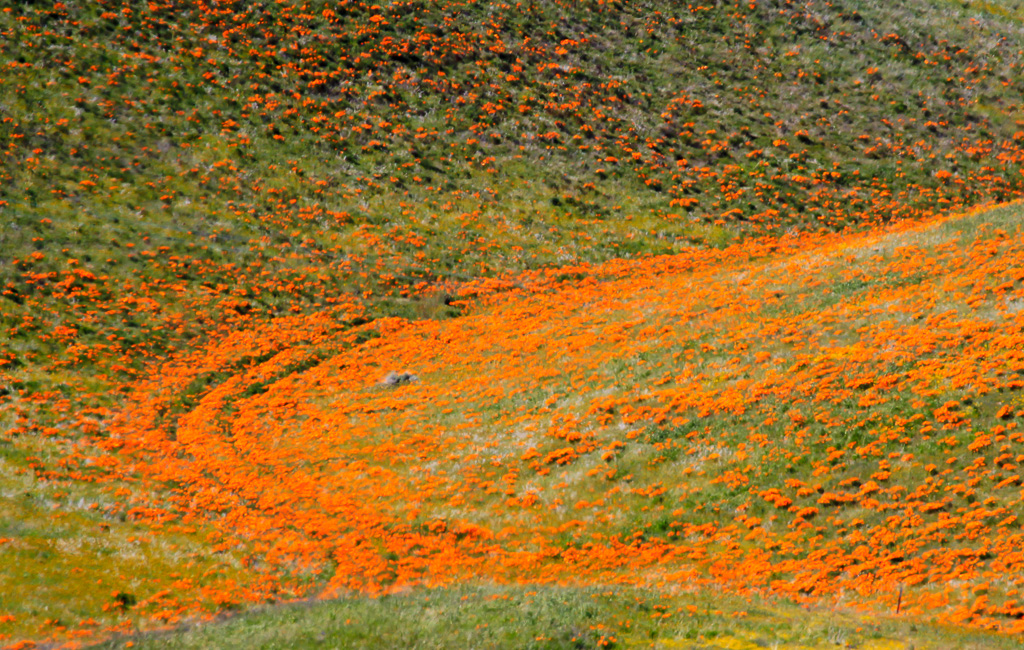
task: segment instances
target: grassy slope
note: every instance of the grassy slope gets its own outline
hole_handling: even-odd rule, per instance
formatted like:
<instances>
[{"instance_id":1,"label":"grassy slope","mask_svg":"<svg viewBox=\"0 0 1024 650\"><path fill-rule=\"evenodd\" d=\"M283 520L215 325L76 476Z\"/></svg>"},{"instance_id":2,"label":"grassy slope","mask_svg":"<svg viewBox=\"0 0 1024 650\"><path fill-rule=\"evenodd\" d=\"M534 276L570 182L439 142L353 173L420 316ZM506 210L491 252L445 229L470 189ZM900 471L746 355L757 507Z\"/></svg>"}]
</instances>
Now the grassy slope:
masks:
<instances>
[{"instance_id":1,"label":"grassy slope","mask_svg":"<svg viewBox=\"0 0 1024 650\"><path fill-rule=\"evenodd\" d=\"M703 241L718 245L744 233L874 223L1020 192L1020 23L1015 13L917 1L913 3L847 2L801 8L782 2L697 6L543 2L524 7L480 2L403 2L376 9L352 2L336 12L318 4L89 3L40 11L9 7L0 14L4 60L0 168L4 301L3 312L11 338L3 355L13 363L37 368L55 360L119 378L146 353L157 353L220 323L329 308L340 294L373 298L375 314L410 315L407 297L437 283L548 265L675 250Z\"/></svg>"},{"instance_id":2,"label":"grassy slope","mask_svg":"<svg viewBox=\"0 0 1024 650\"><path fill-rule=\"evenodd\" d=\"M0 502L6 517L0 552L37 581L6 572L0 612L18 608L15 622L0 623L0 634L61 635L93 616L106 625L122 619L124 593L147 616L174 621L182 607L221 607L274 590L240 585L244 552L206 556L209 521L167 522L177 540L134 521L156 519L165 499L106 467L109 457L85 443L108 434L111 413L152 358L233 329L269 327L266 345L227 364L212 360L175 393L165 414L172 423L233 374L293 349L298 357L267 371L266 384L353 345L337 333L378 315L451 316L456 310L421 294L473 278L619 256L672 251L796 227L867 225L1020 192L1020 20L1013 5L849 3L801 8L774 2L700 9L668 2L659 15L635 4L538 4L529 9L486 3L351 5L332 16L313 6L174 3L57 5L49 10L3 7L0 191L3 360ZM277 591L301 593L318 577L307 573ZM280 316L297 317L282 338ZM181 592L152 599L174 583ZM627 359L617 374L635 373Z\"/></svg>"},{"instance_id":3,"label":"grassy slope","mask_svg":"<svg viewBox=\"0 0 1024 650\"><path fill-rule=\"evenodd\" d=\"M664 596L684 619L643 624L684 643L691 628L743 639L765 638L780 597L807 603L814 611L797 615L812 631L800 643L822 645L830 625L837 634L944 647L953 624L1017 630L1023 583L1019 450L1021 300L1022 214L1017 205L927 227L902 227L888 234L782 240L759 250L749 245L722 252L582 269L567 282L560 273L523 278L523 287L455 321L370 323L383 335L294 374L285 369L309 354L309 345L296 345L226 382L169 426L157 416L204 363L230 363L233 355L252 353L238 342L213 346L165 369L114 425L113 447L145 464L118 472L180 481L176 498L150 507L207 522L246 553L247 566L302 578L336 593L403 591L408 584L443 585L482 579L620 585L652 601ZM684 613L691 600L676 589L694 589L718 609L740 608L739 600L706 596L712 590L739 593L769 605L750 622L727 627L721 614L692 625ZM556 631L484 608L457 609L459 616L497 616L504 634ZM903 613L915 626L892 623L853 635L858 610L873 620L893 611L901 584ZM609 601L598 618L630 645L641 641L622 628L622 598ZM239 625L269 642L287 612L243 620ZM420 382L387 390L377 383L388 369L417 371ZM310 613L338 623L342 612L376 606L352 599ZM227 642L237 628L185 634L181 643ZM339 640L374 635L372 622L338 629ZM964 648L1016 641L967 635ZM245 597L228 585L215 587L223 603ZM559 625L577 623L573 606L555 617ZM588 601L585 588L566 597L576 603ZM170 614L194 611L181 599ZM842 625L830 621L828 611L841 611Z\"/></svg>"},{"instance_id":4,"label":"grassy slope","mask_svg":"<svg viewBox=\"0 0 1024 650\"><path fill-rule=\"evenodd\" d=\"M785 603L698 594L665 595L659 592L627 589L578 589L542 586L509 588L491 587L432 590L375 599L358 598L322 603L285 606L244 614L220 624L191 626L168 633L121 638L99 646L103 648L159 648L417 648L507 648L539 650L648 647L661 648L755 650L759 648L821 648L852 647L867 650L903 650L907 648L953 650L1015 648L1020 645L1009 637L885 618L862 619L845 612L801 609Z\"/></svg>"}]
</instances>

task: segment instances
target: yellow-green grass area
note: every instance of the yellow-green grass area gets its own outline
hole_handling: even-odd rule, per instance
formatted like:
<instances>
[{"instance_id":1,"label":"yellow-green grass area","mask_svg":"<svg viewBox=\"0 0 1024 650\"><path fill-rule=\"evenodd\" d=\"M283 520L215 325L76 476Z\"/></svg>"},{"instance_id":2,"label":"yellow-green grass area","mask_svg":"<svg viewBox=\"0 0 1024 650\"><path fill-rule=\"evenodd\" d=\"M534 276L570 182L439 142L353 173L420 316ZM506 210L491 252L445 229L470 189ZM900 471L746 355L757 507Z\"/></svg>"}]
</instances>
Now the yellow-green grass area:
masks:
<instances>
[{"instance_id":1,"label":"yellow-green grass area","mask_svg":"<svg viewBox=\"0 0 1024 650\"><path fill-rule=\"evenodd\" d=\"M1018 639L987 633L924 625L895 616L864 617L850 611L800 608L783 602L705 593L679 593L672 595L641 589L547 586L488 586L413 591L374 599L361 597L276 606L241 614L219 622L187 625L168 632L119 636L95 648L177 649L206 648L407 648L411 649L486 648L544 649L635 648L756 650L764 648L810 649L815 648L859 648L863 650L1002 649L1023 647Z\"/></svg>"},{"instance_id":2,"label":"yellow-green grass area","mask_svg":"<svg viewBox=\"0 0 1024 650\"><path fill-rule=\"evenodd\" d=\"M43 480L20 468L13 456L24 455L24 449L0 441L0 647L28 639L88 640L115 630L174 623L189 615L233 605L206 597L209 588L240 579L240 565L231 549L215 550L197 528L171 525L161 529L133 522L117 488L59 480Z\"/></svg>"}]
</instances>

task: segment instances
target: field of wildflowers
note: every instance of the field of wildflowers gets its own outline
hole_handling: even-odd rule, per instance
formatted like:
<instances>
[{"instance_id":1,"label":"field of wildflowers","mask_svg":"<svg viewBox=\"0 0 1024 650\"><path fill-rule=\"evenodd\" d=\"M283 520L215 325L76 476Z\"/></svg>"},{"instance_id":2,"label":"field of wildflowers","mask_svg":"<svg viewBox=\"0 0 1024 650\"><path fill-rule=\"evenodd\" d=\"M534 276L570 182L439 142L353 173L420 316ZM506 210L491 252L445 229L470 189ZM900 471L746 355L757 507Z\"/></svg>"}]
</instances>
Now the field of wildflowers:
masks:
<instances>
[{"instance_id":1,"label":"field of wildflowers","mask_svg":"<svg viewBox=\"0 0 1024 650\"><path fill-rule=\"evenodd\" d=\"M879 2L484 2L281 2L102 2L0 6L0 567L0 632L0 644L67 643L279 601L315 596L389 595L469 584L620 588L671 595L705 591L876 615L895 611L924 623L1024 633L1022 523L1024 252L1019 199L1024 193L1024 28L1015 3Z\"/></svg>"}]
</instances>

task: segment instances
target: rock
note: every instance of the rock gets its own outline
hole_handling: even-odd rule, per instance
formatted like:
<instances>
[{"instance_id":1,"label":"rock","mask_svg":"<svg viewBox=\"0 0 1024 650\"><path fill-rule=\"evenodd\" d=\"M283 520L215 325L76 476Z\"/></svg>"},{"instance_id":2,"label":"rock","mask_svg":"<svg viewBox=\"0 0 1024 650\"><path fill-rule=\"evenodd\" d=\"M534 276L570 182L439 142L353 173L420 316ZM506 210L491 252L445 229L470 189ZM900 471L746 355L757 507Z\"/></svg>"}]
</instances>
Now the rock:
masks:
<instances>
[{"instance_id":1,"label":"rock","mask_svg":"<svg viewBox=\"0 0 1024 650\"><path fill-rule=\"evenodd\" d=\"M404 372L400 373L392 372L387 375L383 381L383 384L392 386L405 383L409 383L418 381L418 377L412 373Z\"/></svg>"}]
</instances>

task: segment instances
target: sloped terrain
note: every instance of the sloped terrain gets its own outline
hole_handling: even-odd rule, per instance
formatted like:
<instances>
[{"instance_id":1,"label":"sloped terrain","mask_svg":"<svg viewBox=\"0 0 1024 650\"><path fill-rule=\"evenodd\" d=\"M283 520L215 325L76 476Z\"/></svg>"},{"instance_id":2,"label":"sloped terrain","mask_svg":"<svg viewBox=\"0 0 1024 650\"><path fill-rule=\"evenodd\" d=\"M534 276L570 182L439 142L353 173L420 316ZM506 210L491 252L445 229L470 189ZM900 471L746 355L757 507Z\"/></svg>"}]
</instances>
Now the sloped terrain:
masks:
<instances>
[{"instance_id":1,"label":"sloped terrain","mask_svg":"<svg viewBox=\"0 0 1024 650\"><path fill-rule=\"evenodd\" d=\"M209 599L221 604L318 592L323 595L374 594L479 581L716 590L880 614L899 610L905 618L1020 632L1021 522L1020 431L1024 286L1021 207L1012 205L974 215L860 235L805 235L710 251L538 273L480 295L471 312L451 321L385 319L342 331L316 319L285 319L272 327L234 335L162 366L112 421L106 440L108 480L172 487L156 500L137 490L128 505L133 520L167 530L199 526L223 549L234 549L248 573L198 591L186 582L132 609L171 621L194 614ZM213 372L224 376L216 388L188 402L190 387ZM387 375L401 370L416 379L388 385Z\"/></svg>"},{"instance_id":2,"label":"sloped terrain","mask_svg":"<svg viewBox=\"0 0 1024 650\"><path fill-rule=\"evenodd\" d=\"M548 650L567 648L624 648L634 647L747 650L763 648L861 648L865 650L902 650L906 648L993 650L1020 647L1010 636L895 619L860 618L838 610L807 610L775 601L684 592L671 594L625 587L577 588L532 585L528 586L451 587L369 599L365 597L265 608L237 616L224 624L184 626L171 632L119 638L98 646L105 649L122 647L176 649L201 648L297 648L340 647L362 649L393 647L431 649L461 647Z\"/></svg>"},{"instance_id":3,"label":"sloped terrain","mask_svg":"<svg viewBox=\"0 0 1024 650\"><path fill-rule=\"evenodd\" d=\"M1024 189L1020 8L1012 3L869 2L633 3L596 1L567 3L65 3L0 7L0 319L0 566L0 629L0 641L82 638L309 595L387 594L413 587L452 587L469 580L663 591L667 585L875 614L894 611L917 620L1011 632L1020 631L1020 387L1020 207L978 212Z\"/></svg>"},{"instance_id":4,"label":"sloped terrain","mask_svg":"<svg viewBox=\"0 0 1024 650\"><path fill-rule=\"evenodd\" d=\"M184 414L169 417L180 391L199 375L257 351L233 339L167 365L115 421L108 446L143 462L113 466L179 485L170 510L211 521L224 535L249 543L253 563L326 573L331 591L377 592L411 584L441 585L467 579L696 584L705 581L781 594L796 600L842 599L847 605L892 610L902 584L905 612L940 614L947 621L1019 630L1021 461L1016 415L1024 409L1021 347L1022 243L1019 206L976 217L858 237L801 237L707 253L576 268L570 281L539 274L496 296L492 303L454 321L378 321L365 327L377 336L346 350L350 332L284 350L231 376ZM418 379L390 386L382 382L390 371L409 371Z\"/></svg>"},{"instance_id":5,"label":"sloped terrain","mask_svg":"<svg viewBox=\"0 0 1024 650\"><path fill-rule=\"evenodd\" d=\"M330 310L341 294L371 299L373 315L415 315L409 300L441 283L547 266L680 250L695 244L723 245L748 234L875 224L1018 195L1021 190L1021 25L1018 7L988 3L783 2L636 5L595 0L569 3L411 2L388 3L112 2L6 7L1 13L0 198L3 314L11 339L2 353L9 364L71 366L118 378L138 371L142 361L223 324Z\"/></svg>"}]
</instances>

